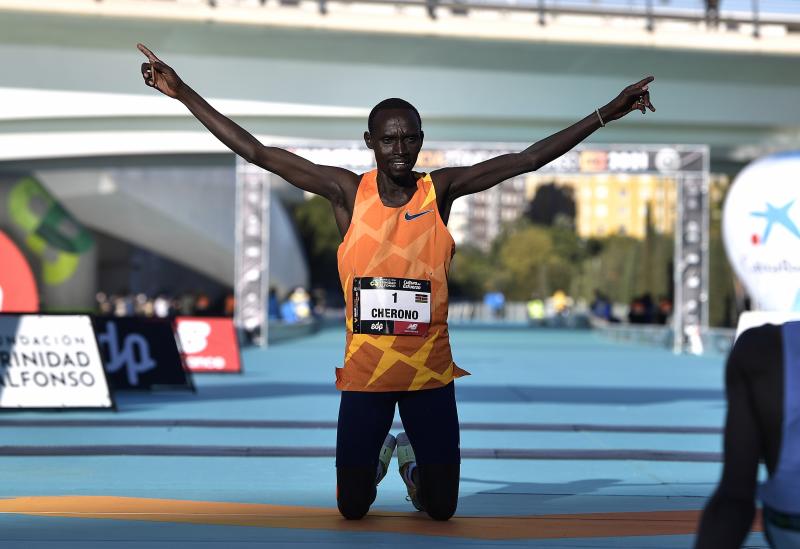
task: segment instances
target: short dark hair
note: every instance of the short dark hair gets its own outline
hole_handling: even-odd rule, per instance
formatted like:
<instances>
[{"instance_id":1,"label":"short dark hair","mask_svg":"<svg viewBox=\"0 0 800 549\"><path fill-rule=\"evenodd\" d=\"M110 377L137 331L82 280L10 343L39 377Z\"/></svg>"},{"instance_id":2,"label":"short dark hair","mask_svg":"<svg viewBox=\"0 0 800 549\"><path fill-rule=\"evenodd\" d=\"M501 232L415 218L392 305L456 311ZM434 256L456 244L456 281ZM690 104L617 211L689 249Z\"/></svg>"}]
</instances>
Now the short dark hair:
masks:
<instances>
[{"instance_id":1,"label":"short dark hair","mask_svg":"<svg viewBox=\"0 0 800 549\"><path fill-rule=\"evenodd\" d=\"M398 98L388 98L378 103L371 111L368 118L368 129L371 133L373 130L374 119L380 111L391 110L409 110L413 112L417 119L421 128L422 124L420 115L417 109L412 104L405 100Z\"/></svg>"}]
</instances>

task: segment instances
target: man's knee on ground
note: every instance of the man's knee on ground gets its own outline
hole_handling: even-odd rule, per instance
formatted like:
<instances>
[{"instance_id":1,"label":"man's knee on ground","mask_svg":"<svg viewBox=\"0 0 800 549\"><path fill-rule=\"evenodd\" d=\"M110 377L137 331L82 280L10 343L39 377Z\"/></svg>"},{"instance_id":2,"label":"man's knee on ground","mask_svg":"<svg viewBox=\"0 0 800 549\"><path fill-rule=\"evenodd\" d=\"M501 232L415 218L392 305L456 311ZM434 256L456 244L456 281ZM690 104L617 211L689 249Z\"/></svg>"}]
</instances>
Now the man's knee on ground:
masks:
<instances>
[{"instance_id":1,"label":"man's knee on ground","mask_svg":"<svg viewBox=\"0 0 800 549\"><path fill-rule=\"evenodd\" d=\"M439 521L445 521L450 519L455 513L457 506L457 498L437 497L427 498L423 505L426 512L432 519Z\"/></svg>"},{"instance_id":2,"label":"man's knee on ground","mask_svg":"<svg viewBox=\"0 0 800 549\"><path fill-rule=\"evenodd\" d=\"M457 507L460 470L460 465L431 465L419 466L419 472L421 504L429 516L434 520L445 521L453 516Z\"/></svg>"},{"instance_id":3,"label":"man's knee on ground","mask_svg":"<svg viewBox=\"0 0 800 549\"><path fill-rule=\"evenodd\" d=\"M363 518L367 513L376 496L375 479L375 467L347 467L345 468L337 468L337 507L344 518L351 520L357 520Z\"/></svg>"},{"instance_id":4,"label":"man's knee on ground","mask_svg":"<svg viewBox=\"0 0 800 549\"><path fill-rule=\"evenodd\" d=\"M358 496L342 496L340 493L337 503L339 511L343 517L349 520L358 520L364 517L367 513L372 503L369 498L362 494Z\"/></svg>"}]
</instances>

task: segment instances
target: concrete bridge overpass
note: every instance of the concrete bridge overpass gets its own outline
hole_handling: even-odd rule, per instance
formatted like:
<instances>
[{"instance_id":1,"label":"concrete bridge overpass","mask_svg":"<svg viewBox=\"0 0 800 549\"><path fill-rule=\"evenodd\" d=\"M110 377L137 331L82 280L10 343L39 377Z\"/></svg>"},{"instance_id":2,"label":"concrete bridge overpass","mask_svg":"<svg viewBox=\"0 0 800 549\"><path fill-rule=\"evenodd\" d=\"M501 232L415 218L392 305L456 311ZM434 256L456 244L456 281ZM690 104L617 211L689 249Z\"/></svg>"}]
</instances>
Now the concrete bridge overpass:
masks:
<instances>
[{"instance_id":1,"label":"concrete bridge overpass","mask_svg":"<svg viewBox=\"0 0 800 549\"><path fill-rule=\"evenodd\" d=\"M0 0L0 61L5 69L0 76L0 161L29 158L162 153L221 153L225 150L178 104L143 86L138 68L143 58L134 47L137 40L146 43L177 69L182 77L223 111L269 141L359 139L370 107L385 96L405 96L421 109L428 140L531 142L568 125L611 98L625 85L651 72L658 78L652 89L658 112L651 116L634 115L591 136L594 142L677 142L710 144L713 164L746 160L755 148L784 147L800 143L799 83L800 33L786 32L756 40L746 34L702 32L696 28L660 29L651 34L640 28L617 29L609 21L597 26L553 25L521 34L519 20L429 20L399 10L393 16L357 14L351 17L322 17L314 11L290 8L182 11L180 2L64 1L52 4L76 6L70 14L19 8L48 4ZM463 28L485 29L470 35Z\"/></svg>"}]
</instances>

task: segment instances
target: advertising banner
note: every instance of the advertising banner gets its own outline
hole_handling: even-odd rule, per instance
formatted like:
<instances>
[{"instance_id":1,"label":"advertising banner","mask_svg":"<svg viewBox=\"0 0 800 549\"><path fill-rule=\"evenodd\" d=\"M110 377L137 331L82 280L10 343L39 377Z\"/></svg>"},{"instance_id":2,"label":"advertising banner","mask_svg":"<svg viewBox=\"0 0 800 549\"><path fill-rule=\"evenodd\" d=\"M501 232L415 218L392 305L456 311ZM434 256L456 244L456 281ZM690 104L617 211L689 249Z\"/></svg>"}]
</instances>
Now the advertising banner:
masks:
<instances>
[{"instance_id":1,"label":"advertising banner","mask_svg":"<svg viewBox=\"0 0 800 549\"><path fill-rule=\"evenodd\" d=\"M39 307L38 292L35 279L26 259L20 251L6 234L0 231L0 268L0 312L37 312Z\"/></svg>"},{"instance_id":2,"label":"advertising banner","mask_svg":"<svg viewBox=\"0 0 800 549\"><path fill-rule=\"evenodd\" d=\"M114 390L148 390L156 388L195 390L189 374L184 368L170 320L157 318L124 317L120 318L96 317L93 320L101 355L110 384Z\"/></svg>"},{"instance_id":3,"label":"advertising banner","mask_svg":"<svg viewBox=\"0 0 800 549\"><path fill-rule=\"evenodd\" d=\"M727 195L723 213L723 238L729 260L738 277L742 281L753 301L754 309L768 311L800 311L800 183L800 151L772 155L758 160L746 167L736 178Z\"/></svg>"},{"instance_id":4,"label":"advertising banner","mask_svg":"<svg viewBox=\"0 0 800 549\"><path fill-rule=\"evenodd\" d=\"M238 342L235 333L232 318L184 317L176 317L176 328L183 358L187 368L194 373L242 373Z\"/></svg>"},{"instance_id":5,"label":"advertising banner","mask_svg":"<svg viewBox=\"0 0 800 549\"><path fill-rule=\"evenodd\" d=\"M91 319L84 315L56 315L52 316L0 314L0 409L40 408L113 408L114 406L99 352Z\"/></svg>"},{"instance_id":6,"label":"advertising banner","mask_svg":"<svg viewBox=\"0 0 800 549\"><path fill-rule=\"evenodd\" d=\"M26 259L36 281L41 301L52 309L65 310L87 309L93 305L96 289L97 249L91 231L80 223L48 190L40 180L29 174L15 174L5 173L0 175L0 219L0 227L17 246Z\"/></svg>"}]
</instances>

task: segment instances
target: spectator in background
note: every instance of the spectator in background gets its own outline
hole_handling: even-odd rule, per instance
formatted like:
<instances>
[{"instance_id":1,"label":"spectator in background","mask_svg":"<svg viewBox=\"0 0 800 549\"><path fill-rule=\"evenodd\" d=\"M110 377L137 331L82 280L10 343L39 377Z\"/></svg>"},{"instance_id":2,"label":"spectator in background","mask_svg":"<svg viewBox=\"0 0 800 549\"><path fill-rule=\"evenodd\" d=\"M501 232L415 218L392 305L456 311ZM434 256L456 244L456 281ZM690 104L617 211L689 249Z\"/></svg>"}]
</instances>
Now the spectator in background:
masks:
<instances>
[{"instance_id":1,"label":"spectator in background","mask_svg":"<svg viewBox=\"0 0 800 549\"><path fill-rule=\"evenodd\" d=\"M673 306L672 302L669 298L665 296L661 296L659 299L658 304L656 315L656 322L659 324L666 324L670 319L672 315Z\"/></svg>"},{"instance_id":2,"label":"spectator in background","mask_svg":"<svg viewBox=\"0 0 800 549\"><path fill-rule=\"evenodd\" d=\"M204 293L200 293L197 298L195 305L195 314L199 316L209 316L211 312L211 302L208 296Z\"/></svg>"},{"instance_id":3,"label":"spectator in background","mask_svg":"<svg viewBox=\"0 0 800 549\"><path fill-rule=\"evenodd\" d=\"M644 311L644 318L643 322L647 324L651 324L655 322L656 316L656 307L651 294L649 293L644 293L640 298Z\"/></svg>"},{"instance_id":4,"label":"spectator in background","mask_svg":"<svg viewBox=\"0 0 800 549\"><path fill-rule=\"evenodd\" d=\"M171 310L170 301L167 297L160 293L153 301L153 308L155 316L159 318L166 318L170 316L172 311Z\"/></svg>"},{"instance_id":5,"label":"spectator in background","mask_svg":"<svg viewBox=\"0 0 800 549\"><path fill-rule=\"evenodd\" d=\"M112 296L111 299L113 306L113 315L119 317L133 316L134 312L134 301L133 296L127 294L120 296Z\"/></svg>"},{"instance_id":6,"label":"spectator in background","mask_svg":"<svg viewBox=\"0 0 800 549\"><path fill-rule=\"evenodd\" d=\"M110 316L113 311L113 305L111 300L106 293L102 292L98 292L96 295L97 309L100 315L106 316Z\"/></svg>"},{"instance_id":7,"label":"spectator in background","mask_svg":"<svg viewBox=\"0 0 800 549\"><path fill-rule=\"evenodd\" d=\"M111 316L125 316L125 308L123 299L121 296L114 294L109 295L109 300L111 307Z\"/></svg>"},{"instance_id":8,"label":"spectator in background","mask_svg":"<svg viewBox=\"0 0 800 549\"><path fill-rule=\"evenodd\" d=\"M554 293L551 299L553 311L556 315L561 316L568 315L573 302L572 298L566 295L564 291L558 288Z\"/></svg>"},{"instance_id":9,"label":"spectator in background","mask_svg":"<svg viewBox=\"0 0 800 549\"><path fill-rule=\"evenodd\" d=\"M606 296L604 293L595 288L594 293L595 297L590 306L591 312L595 317L608 321L611 321L612 313L610 300Z\"/></svg>"},{"instance_id":10,"label":"spectator in background","mask_svg":"<svg viewBox=\"0 0 800 549\"><path fill-rule=\"evenodd\" d=\"M297 322L300 320L297 315L293 303L288 299L280 305L280 316L282 321L288 324L292 324Z\"/></svg>"},{"instance_id":11,"label":"spectator in background","mask_svg":"<svg viewBox=\"0 0 800 549\"><path fill-rule=\"evenodd\" d=\"M179 305L178 309L182 315L187 316L193 316L195 313L195 296L189 293L184 293L179 300Z\"/></svg>"},{"instance_id":12,"label":"spectator in background","mask_svg":"<svg viewBox=\"0 0 800 549\"><path fill-rule=\"evenodd\" d=\"M498 291L486 293L484 297L484 304L488 309L492 317L498 319L503 317L504 315L505 297L503 293Z\"/></svg>"},{"instance_id":13,"label":"spectator in background","mask_svg":"<svg viewBox=\"0 0 800 549\"><path fill-rule=\"evenodd\" d=\"M543 322L545 315L545 307L544 302L535 292L527 304L527 310L529 322L533 324L540 324Z\"/></svg>"},{"instance_id":14,"label":"spectator in background","mask_svg":"<svg viewBox=\"0 0 800 549\"><path fill-rule=\"evenodd\" d=\"M235 296L231 293L226 293L224 300L223 311L223 315L227 317L232 317L235 312Z\"/></svg>"},{"instance_id":15,"label":"spectator in background","mask_svg":"<svg viewBox=\"0 0 800 549\"><path fill-rule=\"evenodd\" d=\"M644 305L641 300L641 298L637 296L630 302L629 307L628 318L628 322L632 324L640 324L645 322L645 312Z\"/></svg>"},{"instance_id":16,"label":"spectator in background","mask_svg":"<svg viewBox=\"0 0 800 549\"><path fill-rule=\"evenodd\" d=\"M281 320L281 306L277 295L277 291L274 287L270 287L268 297L268 316L269 320Z\"/></svg>"},{"instance_id":17,"label":"spectator in background","mask_svg":"<svg viewBox=\"0 0 800 549\"><path fill-rule=\"evenodd\" d=\"M297 286L287 299L291 302L294 309L294 313L298 320L304 320L310 318L311 314L311 298L309 293L302 287Z\"/></svg>"},{"instance_id":18,"label":"spectator in background","mask_svg":"<svg viewBox=\"0 0 800 549\"><path fill-rule=\"evenodd\" d=\"M651 294L647 293L640 296L635 297L630 304L628 316L628 321L633 324L651 324L656 321L656 311Z\"/></svg>"},{"instance_id":19,"label":"spectator in background","mask_svg":"<svg viewBox=\"0 0 800 549\"><path fill-rule=\"evenodd\" d=\"M142 308L142 312L143 316L150 318L155 316L154 301L155 300L148 298L146 295L144 301Z\"/></svg>"},{"instance_id":20,"label":"spectator in background","mask_svg":"<svg viewBox=\"0 0 800 549\"><path fill-rule=\"evenodd\" d=\"M118 295L114 294L108 295L104 292L98 292L95 297L97 303L96 307L99 314L120 317L127 317L132 316L166 318L177 315L188 316L198 315L207 316L233 315L234 309L234 297L231 293L221 294L212 301L209 295L202 293L198 295L187 293L177 297L171 296L165 292L161 292L154 297L150 297L144 293Z\"/></svg>"}]
</instances>

